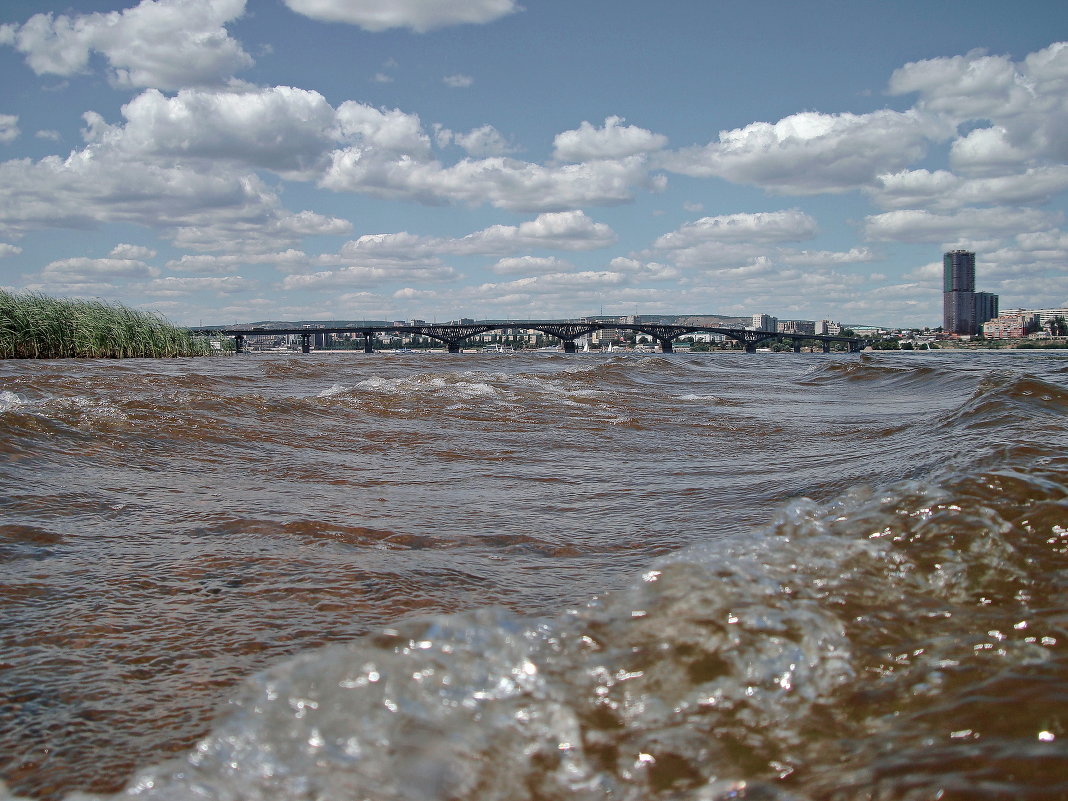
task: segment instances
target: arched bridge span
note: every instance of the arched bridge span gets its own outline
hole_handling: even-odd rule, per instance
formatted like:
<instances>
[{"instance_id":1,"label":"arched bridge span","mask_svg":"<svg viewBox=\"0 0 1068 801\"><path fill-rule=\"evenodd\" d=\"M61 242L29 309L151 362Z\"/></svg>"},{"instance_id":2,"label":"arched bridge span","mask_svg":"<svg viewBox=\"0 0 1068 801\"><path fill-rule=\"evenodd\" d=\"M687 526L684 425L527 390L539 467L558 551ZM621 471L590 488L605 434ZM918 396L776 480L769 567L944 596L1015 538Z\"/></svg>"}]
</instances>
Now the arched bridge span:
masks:
<instances>
[{"instance_id":1,"label":"arched bridge span","mask_svg":"<svg viewBox=\"0 0 1068 801\"><path fill-rule=\"evenodd\" d=\"M364 352L373 352L375 335L404 333L424 336L443 343L449 352L458 353L467 340L487 332L519 328L538 331L561 341L565 353L576 352L576 340L600 330L627 330L647 335L656 340L666 354L673 351L673 340L686 334L705 333L717 334L740 343L747 352L754 352L760 343L776 339L792 339L795 352L800 352L803 341L821 342L823 352L829 352L832 342L848 344L850 351L859 351L864 341L857 338L832 335L799 334L710 326L649 323L621 323L611 322L513 320L508 321L489 321L467 324L437 324L397 325L382 323L311 327L260 326L204 327L190 329L195 332L231 336L235 337L238 352L242 351L245 337L294 334L302 336L302 350L309 353L311 337L317 334L338 333L356 334L364 338Z\"/></svg>"}]
</instances>

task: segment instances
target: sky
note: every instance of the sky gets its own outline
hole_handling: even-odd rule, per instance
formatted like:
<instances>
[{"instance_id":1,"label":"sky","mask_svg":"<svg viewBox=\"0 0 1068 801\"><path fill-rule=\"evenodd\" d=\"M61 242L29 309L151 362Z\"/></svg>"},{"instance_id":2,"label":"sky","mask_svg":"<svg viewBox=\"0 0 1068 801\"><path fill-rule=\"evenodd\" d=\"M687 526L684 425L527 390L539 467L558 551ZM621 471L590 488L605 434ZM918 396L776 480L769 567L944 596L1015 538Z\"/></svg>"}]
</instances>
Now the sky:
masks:
<instances>
[{"instance_id":1,"label":"sky","mask_svg":"<svg viewBox=\"0 0 1068 801\"><path fill-rule=\"evenodd\" d=\"M999 294L1002 309L1068 307L1068 4L1061 0L778 0L145 0L3 1L0 17L0 289L100 299L155 311L181 325L217 325L268 320L553 319L590 315L719 314L896 326L941 326L941 253L959 247L977 252L976 289Z\"/></svg>"}]
</instances>

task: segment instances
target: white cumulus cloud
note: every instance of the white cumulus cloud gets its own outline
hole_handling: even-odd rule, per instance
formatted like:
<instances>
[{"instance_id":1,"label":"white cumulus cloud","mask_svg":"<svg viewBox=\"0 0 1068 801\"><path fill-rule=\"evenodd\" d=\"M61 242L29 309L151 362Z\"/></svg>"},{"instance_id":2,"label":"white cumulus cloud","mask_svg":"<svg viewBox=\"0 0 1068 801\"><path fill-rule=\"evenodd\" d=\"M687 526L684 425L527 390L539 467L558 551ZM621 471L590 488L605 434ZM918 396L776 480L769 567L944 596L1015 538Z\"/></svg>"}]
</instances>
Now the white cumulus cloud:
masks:
<instances>
[{"instance_id":1,"label":"white cumulus cloud","mask_svg":"<svg viewBox=\"0 0 1068 801\"><path fill-rule=\"evenodd\" d=\"M18 136L20 131L17 125L19 119L17 115L0 114L0 144L8 144L14 141Z\"/></svg>"},{"instance_id":2,"label":"white cumulus cloud","mask_svg":"<svg viewBox=\"0 0 1068 801\"><path fill-rule=\"evenodd\" d=\"M974 178L962 177L946 170L911 170L880 176L876 185L869 191L873 199L881 207L893 209L925 209L933 211L945 211L970 206L1045 203L1068 189L1068 165L1059 164L1034 167L999 176Z\"/></svg>"},{"instance_id":3,"label":"white cumulus cloud","mask_svg":"<svg viewBox=\"0 0 1068 801\"><path fill-rule=\"evenodd\" d=\"M468 88L474 84L474 80L472 76L461 74L451 74L443 77L442 81L448 88Z\"/></svg>"},{"instance_id":4,"label":"white cumulus cloud","mask_svg":"<svg viewBox=\"0 0 1068 801\"><path fill-rule=\"evenodd\" d=\"M238 276L206 277L175 277L171 276L156 279L148 283L144 288L149 295L165 297L189 295L198 292L206 291L219 294L233 294L252 290L257 287L257 282Z\"/></svg>"},{"instance_id":5,"label":"white cumulus cloud","mask_svg":"<svg viewBox=\"0 0 1068 801\"><path fill-rule=\"evenodd\" d=\"M743 128L720 132L718 140L705 145L663 154L660 162L665 169L696 177L720 177L738 183L757 185L778 193L803 195L825 192L843 192L869 185L879 174L900 169L922 157L931 137L943 138L950 133L931 118L912 112L882 110L866 114L804 112L786 117L776 123L756 122Z\"/></svg>"},{"instance_id":6,"label":"white cumulus cloud","mask_svg":"<svg viewBox=\"0 0 1068 801\"><path fill-rule=\"evenodd\" d=\"M571 269L572 265L555 257L542 257L524 256L522 257L510 257L501 259L489 268L494 272L503 275L528 274L543 274L565 272Z\"/></svg>"},{"instance_id":7,"label":"white cumulus cloud","mask_svg":"<svg viewBox=\"0 0 1068 801\"><path fill-rule=\"evenodd\" d=\"M923 242L958 242L962 245L1008 235L1046 230L1058 224L1061 215L1036 209L995 207L991 208L966 208L946 213L939 213L914 209L893 211L867 217L864 223L864 232L867 239L877 241Z\"/></svg>"},{"instance_id":8,"label":"white cumulus cloud","mask_svg":"<svg viewBox=\"0 0 1068 801\"><path fill-rule=\"evenodd\" d=\"M439 148L444 148L451 144L455 144L463 149L471 156L477 158L491 156L502 156L517 151L515 147L509 143L497 129L487 124L466 133L454 132L439 125L435 125L435 140Z\"/></svg>"},{"instance_id":9,"label":"white cumulus cloud","mask_svg":"<svg viewBox=\"0 0 1068 801\"><path fill-rule=\"evenodd\" d=\"M707 243L769 243L806 240L815 236L818 229L815 219L803 211L794 209L775 212L743 213L701 218L657 239L654 246L662 250L688 248Z\"/></svg>"},{"instance_id":10,"label":"white cumulus cloud","mask_svg":"<svg viewBox=\"0 0 1068 801\"><path fill-rule=\"evenodd\" d=\"M229 160L295 177L313 177L325 167L329 151L338 138L338 119L334 110L318 92L282 86L266 89L224 90L186 89L169 98L153 88L144 92L122 107L126 125L103 134L113 145L136 156L193 159L209 161Z\"/></svg>"},{"instance_id":11,"label":"white cumulus cloud","mask_svg":"<svg viewBox=\"0 0 1068 801\"><path fill-rule=\"evenodd\" d=\"M888 88L892 94L918 93L917 109L938 114L954 125L975 121L983 125L954 143L952 158L955 168L976 172L999 173L1044 162L1063 162L1068 160L1068 42L1056 42L1016 63L1006 56L991 56L977 50L965 55L909 63L894 72Z\"/></svg>"},{"instance_id":12,"label":"white cumulus cloud","mask_svg":"<svg viewBox=\"0 0 1068 801\"><path fill-rule=\"evenodd\" d=\"M607 225L595 222L579 209L574 211L545 213L532 220L525 221L516 226L495 225L462 237L454 238L422 237L407 232L368 234L346 244L341 251L342 258L363 260L424 261L444 255L503 255L538 249L577 251L592 250L610 246L618 240L615 232Z\"/></svg>"},{"instance_id":13,"label":"white cumulus cloud","mask_svg":"<svg viewBox=\"0 0 1068 801\"><path fill-rule=\"evenodd\" d=\"M225 25L243 15L246 0L143 0L137 6L121 11L72 16L37 13L24 24L5 26L0 42L10 44L26 56L27 63L35 73L70 76L88 71L91 53L101 53L109 67L109 79L118 86L175 89L185 86L219 84L253 63L252 59L226 31Z\"/></svg>"},{"instance_id":14,"label":"white cumulus cloud","mask_svg":"<svg viewBox=\"0 0 1068 801\"><path fill-rule=\"evenodd\" d=\"M70 282L117 278L142 278L153 277L159 274L159 270L137 259L113 258L94 259L82 257L53 261L43 268L41 275L46 281Z\"/></svg>"},{"instance_id":15,"label":"white cumulus cloud","mask_svg":"<svg viewBox=\"0 0 1068 801\"><path fill-rule=\"evenodd\" d=\"M383 154L364 148L352 147L334 151L331 165L320 182L323 187L337 191L352 191L395 200L406 200L429 204L448 203L487 204L515 211L559 211L587 205L611 205L630 202L639 186L650 185L648 162L641 156L551 167L500 157L464 160L448 167L437 161L421 161L408 157L384 158Z\"/></svg>"},{"instance_id":16,"label":"white cumulus cloud","mask_svg":"<svg viewBox=\"0 0 1068 801\"><path fill-rule=\"evenodd\" d=\"M629 156L658 151L667 145L667 137L635 126L623 125L623 117L614 116L606 118L603 128L596 128L584 120L578 129L562 132L554 138L554 158L561 161L578 162L596 159L619 159Z\"/></svg>"},{"instance_id":17,"label":"white cumulus cloud","mask_svg":"<svg viewBox=\"0 0 1068 801\"><path fill-rule=\"evenodd\" d=\"M115 259L134 260L144 261L155 257L156 251L146 247L125 243L115 245L109 254L109 258Z\"/></svg>"},{"instance_id":18,"label":"white cumulus cloud","mask_svg":"<svg viewBox=\"0 0 1068 801\"><path fill-rule=\"evenodd\" d=\"M375 33L393 28L407 28L420 33L454 25L487 23L522 10L514 0L414 0L289 0L283 1L293 11L319 21L349 23Z\"/></svg>"}]
</instances>

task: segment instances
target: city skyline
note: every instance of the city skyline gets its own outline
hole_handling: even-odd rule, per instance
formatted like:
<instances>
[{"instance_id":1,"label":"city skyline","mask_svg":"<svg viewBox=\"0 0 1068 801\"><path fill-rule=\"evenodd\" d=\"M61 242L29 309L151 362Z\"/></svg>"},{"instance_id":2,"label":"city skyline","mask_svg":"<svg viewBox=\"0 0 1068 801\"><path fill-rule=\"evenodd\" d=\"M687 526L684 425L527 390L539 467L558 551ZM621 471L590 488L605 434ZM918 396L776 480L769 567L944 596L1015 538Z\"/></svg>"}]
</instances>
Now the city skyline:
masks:
<instances>
[{"instance_id":1,"label":"city skyline","mask_svg":"<svg viewBox=\"0 0 1068 801\"><path fill-rule=\"evenodd\" d=\"M466 0L436 5L403 0L290 0L252 5L243 0L75 0L64 5L18 1L0 9L0 188L0 288L65 296L100 297L158 311L183 326L275 319L493 319L674 314L687 312L916 327L942 324L942 253L960 249L977 253L977 284L1007 307L1068 307L1068 49L1063 2L1035 2L1022 14L999 3L842 5L823 0L799 7L761 1L733 8L691 2L665 9L633 1L519 5L515 0Z\"/></svg>"}]
</instances>

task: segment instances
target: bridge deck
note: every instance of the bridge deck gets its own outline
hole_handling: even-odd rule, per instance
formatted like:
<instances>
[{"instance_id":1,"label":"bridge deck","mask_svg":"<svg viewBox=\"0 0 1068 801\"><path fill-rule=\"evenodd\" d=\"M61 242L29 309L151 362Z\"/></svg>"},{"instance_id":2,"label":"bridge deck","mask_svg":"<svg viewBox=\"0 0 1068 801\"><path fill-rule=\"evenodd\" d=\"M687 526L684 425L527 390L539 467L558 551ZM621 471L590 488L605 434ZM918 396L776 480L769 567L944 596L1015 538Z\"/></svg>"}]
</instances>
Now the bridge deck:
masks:
<instances>
[{"instance_id":1,"label":"bridge deck","mask_svg":"<svg viewBox=\"0 0 1068 801\"><path fill-rule=\"evenodd\" d=\"M792 339L797 351L803 341L819 341L826 353L833 342L847 343L851 350L858 350L863 340L837 335L787 333L711 326L650 323L623 323L592 321L561 321L517 320L513 321L488 321L466 324L440 324L396 325L384 323L363 323L333 326L240 326L191 328L193 332L214 335L234 336L238 341L239 350L244 339L251 336L300 335L304 338L304 351L308 352L308 340L312 335L341 333L360 334L365 340L365 350L371 353L374 336L383 333L414 334L435 339L447 345L449 352L459 352L461 343L473 337L496 330L524 329L537 331L561 340L566 352L574 352L577 338L602 330L627 330L645 334L657 340L665 352L671 352L673 340L686 334L705 333L716 334L743 344L746 350L752 352L760 342L780 338Z\"/></svg>"}]
</instances>

